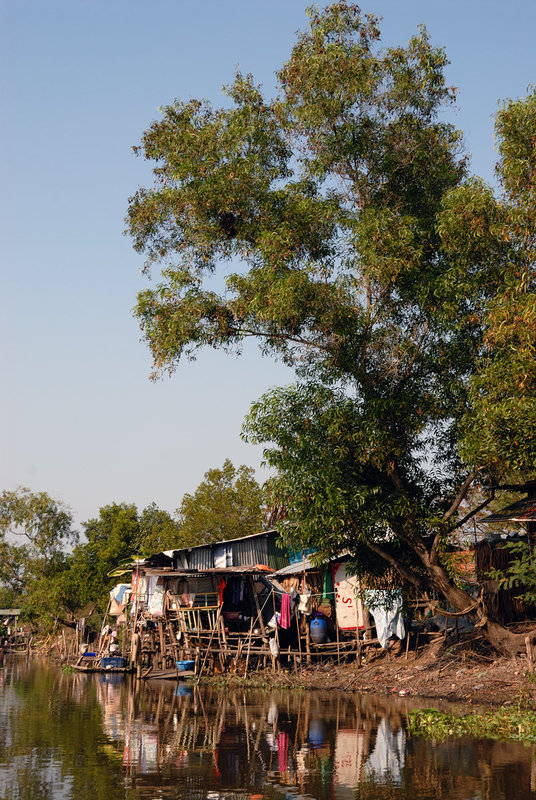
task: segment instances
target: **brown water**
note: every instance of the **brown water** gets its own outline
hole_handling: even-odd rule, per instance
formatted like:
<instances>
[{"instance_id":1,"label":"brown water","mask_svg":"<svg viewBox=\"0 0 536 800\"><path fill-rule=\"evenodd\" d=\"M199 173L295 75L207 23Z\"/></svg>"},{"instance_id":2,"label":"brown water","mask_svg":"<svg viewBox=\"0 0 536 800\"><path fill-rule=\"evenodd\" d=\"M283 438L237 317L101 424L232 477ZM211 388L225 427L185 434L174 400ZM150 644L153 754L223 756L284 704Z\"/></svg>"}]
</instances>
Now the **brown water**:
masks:
<instances>
[{"instance_id":1,"label":"brown water","mask_svg":"<svg viewBox=\"0 0 536 800\"><path fill-rule=\"evenodd\" d=\"M120 675L68 675L42 662L11 661L0 673L0 797L5 800L110 800L121 798L212 800L367 800L389 798L412 800L451 798L458 800L516 800L536 796L536 748L513 742L504 743L467 739L435 744L406 734L405 715L416 702L405 699L352 695L338 693L256 692L200 690L165 682L140 684Z\"/></svg>"}]
</instances>

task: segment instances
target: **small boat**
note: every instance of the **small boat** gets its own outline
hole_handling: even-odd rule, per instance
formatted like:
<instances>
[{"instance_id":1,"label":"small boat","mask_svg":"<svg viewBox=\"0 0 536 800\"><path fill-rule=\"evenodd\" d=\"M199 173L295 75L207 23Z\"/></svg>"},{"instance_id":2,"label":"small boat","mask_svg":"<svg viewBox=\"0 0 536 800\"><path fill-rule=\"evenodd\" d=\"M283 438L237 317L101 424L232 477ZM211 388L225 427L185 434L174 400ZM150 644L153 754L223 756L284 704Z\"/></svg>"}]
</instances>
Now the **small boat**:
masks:
<instances>
[{"instance_id":1,"label":"small boat","mask_svg":"<svg viewBox=\"0 0 536 800\"><path fill-rule=\"evenodd\" d=\"M92 673L96 672L101 673L127 673L132 671L132 667L127 665L126 660L120 656L98 656L95 654L88 654L86 653L79 658L77 663L71 666L78 671Z\"/></svg>"}]
</instances>

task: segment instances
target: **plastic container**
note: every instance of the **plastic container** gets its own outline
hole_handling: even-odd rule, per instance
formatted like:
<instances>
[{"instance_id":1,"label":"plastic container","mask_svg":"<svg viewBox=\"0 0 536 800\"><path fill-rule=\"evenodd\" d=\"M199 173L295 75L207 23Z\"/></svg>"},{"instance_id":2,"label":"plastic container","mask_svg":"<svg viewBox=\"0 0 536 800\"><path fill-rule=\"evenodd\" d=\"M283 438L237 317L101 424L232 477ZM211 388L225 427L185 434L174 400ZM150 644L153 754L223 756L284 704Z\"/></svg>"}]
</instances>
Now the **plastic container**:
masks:
<instances>
[{"instance_id":1,"label":"plastic container","mask_svg":"<svg viewBox=\"0 0 536 800\"><path fill-rule=\"evenodd\" d=\"M125 659L120 656L110 656L106 657L101 657L101 667L106 669L110 669L114 668L116 669L125 667Z\"/></svg>"},{"instance_id":2,"label":"plastic container","mask_svg":"<svg viewBox=\"0 0 536 800\"><path fill-rule=\"evenodd\" d=\"M195 665L195 661L193 660L184 660L180 661L176 661L176 665L178 670L181 671L186 671L193 670Z\"/></svg>"},{"instance_id":3,"label":"plastic container","mask_svg":"<svg viewBox=\"0 0 536 800\"><path fill-rule=\"evenodd\" d=\"M327 625L325 619L321 617L316 617L311 620L310 624L310 628L311 640L315 643L319 644L325 642L327 635Z\"/></svg>"}]
</instances>

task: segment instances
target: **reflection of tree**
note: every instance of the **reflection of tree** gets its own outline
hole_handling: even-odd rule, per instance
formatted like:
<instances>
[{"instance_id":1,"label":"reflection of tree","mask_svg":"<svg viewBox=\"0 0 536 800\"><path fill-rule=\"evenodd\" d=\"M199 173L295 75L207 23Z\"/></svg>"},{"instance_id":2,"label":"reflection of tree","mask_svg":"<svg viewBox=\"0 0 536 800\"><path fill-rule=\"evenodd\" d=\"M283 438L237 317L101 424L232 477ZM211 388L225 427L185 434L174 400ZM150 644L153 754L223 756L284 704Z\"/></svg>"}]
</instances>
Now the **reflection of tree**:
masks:
<instances>
[{"instance_id":1,"label":"reflection of tree","mask_svg":"<svg viewBox=\"0 0 536 800\"><path fill-rule=\"evenodd\" d=\"M99 706L96 702L94 685L80 675L67 675L35 664L16 664L0 696L5 737L2 749L3 768L1 773L0 796L20 800L53 800L64 797L79 800L125 800L135 795L126 794L119 760L115 751L106 747L102 731L102 718Z\"/></svg>"}]
</instances>

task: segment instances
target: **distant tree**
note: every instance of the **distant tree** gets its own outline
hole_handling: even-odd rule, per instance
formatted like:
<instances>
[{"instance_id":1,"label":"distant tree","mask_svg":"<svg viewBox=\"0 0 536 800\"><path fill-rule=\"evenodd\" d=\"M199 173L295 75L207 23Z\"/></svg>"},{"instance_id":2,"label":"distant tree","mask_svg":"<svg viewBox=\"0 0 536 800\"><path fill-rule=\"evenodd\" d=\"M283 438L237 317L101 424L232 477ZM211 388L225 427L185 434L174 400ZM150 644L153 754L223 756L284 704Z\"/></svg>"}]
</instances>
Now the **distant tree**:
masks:
<instances>
[{"instance_id":1,"label":"distant tree","mask_svg":"<svg viewBox=\"0 0 536 800\"><path fill-rule=\"evenodd\" d=\"M193 494L185 494L178 510L181 546L192 546L213 542L233 539L260 531L264 528L265 520L262 504L262 490L254 477L254 470L244 465L235 468L230 460L226 459L221 469L211 469L206 472L203 480Z\"/></svg>"},{"instance_id":2,"label":"distant tree","mask_svg":"<svg viewBox=\"0 0 536 800\"><path fill-rule=\"evenodd\" d=\"M32 493L28 488L20 488L15 491L4 491L0 496L0 581L4 597L20 605L26 618L33 620L53 619L58 612L61 599L59 591L60 577L68 567L68 548L77 541L77 533L73 530L71 512L62 503L54 500L45 492Z\"/></svg>"},{"instance_id":3,"label":"distant tree","mask_svg":"<svg viewBox=\"0 0 536 800\"><path fill-rule=\"evenodd\" d=\"M102 612L106 609L109 591L116 581L108 575L121 561L133 556L138 549L140 540L140 523L136 504L113 503L101 508L98 516L82 524L87 541L81 543L74 549L71 564L72 583L78 587L78 606L82 607L91 602L96 603L97 609Z\"/></svg>"},{"instance_id":4,"label":"distant tree","mask_svg":"<svg viewBox=\"0 0 536 800\"><path fill-rule=\"evenodd\" d=\"M181 535L180 525L168 512L158 508L154 502L142 511L139 521L140 529L138 545L138 550L145 554L151 554L178 547Z\"/></svg>"}]
</instances>

